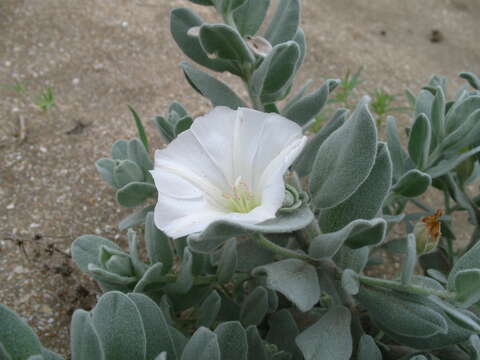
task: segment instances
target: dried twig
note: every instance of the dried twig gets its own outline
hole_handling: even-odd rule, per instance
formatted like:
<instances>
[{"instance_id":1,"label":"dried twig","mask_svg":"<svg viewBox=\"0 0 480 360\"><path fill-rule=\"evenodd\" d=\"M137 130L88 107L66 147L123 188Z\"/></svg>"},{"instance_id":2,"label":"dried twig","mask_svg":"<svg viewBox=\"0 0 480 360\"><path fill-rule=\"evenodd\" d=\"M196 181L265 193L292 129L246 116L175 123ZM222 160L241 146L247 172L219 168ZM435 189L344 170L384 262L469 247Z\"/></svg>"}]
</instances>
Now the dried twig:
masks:
<instances>
[{"instance_id":1,"label":"dried twig","mask_svg":"<svg viewBox=\"0 0 480 360\"><path fill-rule=\"evenodd\" d=\"M20 115L18 118L19 124L19 144L21 144L26 140L27 134L26 121L24 117L25 116Z\"/></svg>"}]
</instances>

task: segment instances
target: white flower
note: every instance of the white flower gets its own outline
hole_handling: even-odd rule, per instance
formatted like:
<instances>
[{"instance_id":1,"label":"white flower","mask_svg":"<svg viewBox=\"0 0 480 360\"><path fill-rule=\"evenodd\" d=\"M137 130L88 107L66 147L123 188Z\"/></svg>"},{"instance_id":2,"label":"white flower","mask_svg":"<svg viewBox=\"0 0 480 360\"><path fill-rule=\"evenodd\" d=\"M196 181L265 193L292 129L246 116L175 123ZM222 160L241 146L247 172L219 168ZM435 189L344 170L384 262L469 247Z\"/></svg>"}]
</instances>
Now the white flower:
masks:
<instances>
[{"instance_id":1,"label":"white flower","mask_svg":"<svg viewBox=\"0 0 480 360\"><path fill-rule=\"evenodd\" d=\"M216 107L210 113L196 119L190 129L182 133L164 149L155 151L155 169L151 171L158 193L158 201L155 208L154 217L156 226L172 238L177 238L203 230L211 223L218 220L228 220L241 223L255 224L274 218L284 199L285 187L283 177L285 172L302 150L306 141L300 126L278 114L266 113L244 108L235 111L225 107Z\"/></svg>"}]
</instances>

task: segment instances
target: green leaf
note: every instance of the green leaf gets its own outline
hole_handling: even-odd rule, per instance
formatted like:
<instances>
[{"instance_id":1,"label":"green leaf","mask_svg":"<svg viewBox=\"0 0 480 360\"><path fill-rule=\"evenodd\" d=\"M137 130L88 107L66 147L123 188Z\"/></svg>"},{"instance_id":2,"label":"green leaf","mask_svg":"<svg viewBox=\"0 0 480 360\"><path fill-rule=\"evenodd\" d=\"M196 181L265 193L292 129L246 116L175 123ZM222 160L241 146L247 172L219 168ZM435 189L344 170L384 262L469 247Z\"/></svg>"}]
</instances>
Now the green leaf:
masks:
<instances>
[{"instance_id":1,"label":"green leaf","mask_svg":"<svg viewBox=\"0 0 480 360\"><path fill-rule=\"evenodd\" d=\"M253 64L256 59L246 43L238 32L230 26L223 24L203 24L200 29L200 42L205 51L213 56L228 60L236 61L240 64Z\"/></svg>"},{"instance_id":2,"label":"green leaf","mask_svg":"<svg viewBox=\"0 0 480 360\"><path fill-rule=\"evenodd\" d=\"M41 343L33 331L26 322L19 318L17 314L16 314L5 306L0 303L0 322L3 326L0 326L0 343L4 349L10 356L12 360L23 360L30 356L41 353Z\"/></svg>"},{"instance_id":3,"label":"green leaf","mask_svg":"<svg viewBox=\"0 0 480 360\"><path fill-rule=\"evenodd\" d=\"M227 240L234 237L242 235L249 235L257 233L285 233L295 231L304 228L313 221L313 214L309 208L305 206L290 212L278 212L276 218L257 224L236 223L231 221L221 220L211 223L203 232L189 235L188 240L188 246L196 252L205 253L209 253L213 251Z\"/></svg>"},{"instance_id":4,"label":"green leaf","mask_svg":"<svg viewBox=\"0 0 480 360\"><path fill-rule=\"evenodd\" d=\"M432 141L431 148L435 148L435 147L440 141L440 139L444 137L445 133L445 120L446 102L446 98L443 90L441 86L437 86L433 102L431 111L431 115Z\"/></svg>"},{"instance_id":5,"label":"green leaf","mask_svg":"<svg viewBox=\"0 0 480 360\"><path fill-rule=\"evenodd\" d=\"M461 163L470 157L480 152L480 146L478 146L466 152L460 154L456 154L450 157L439 162L434 166L430 168L426 171L433 179L444 175L455 168Z\"/></svg>"},{"instance_id":6,"label":"green leaf","mask_svg":"<svg viewBox=\"0 0 480 360\"><path fill-rule=\"evenodd\" d=\"M144 127L138 114L134 108L130 105L128 105L128 107L134 119L139 137L148 153L149 149L149 146L147 137L145 131Z\"/></svg>"},{"instance_id":7,"label":"green leaf","mask_svg":"<svg viewBox=\"0 0 480 360\"><path fill-rule=\"evenodd\" d=\"M388 194L391 186L392 174L392 166L388 150L384 143L379 143L374 165L366 180L362 183L350 197L340 204L332 208L323 210L320 215L319 221L322 232L333 232L338 230L357 219L371 219L375 217L382 206L385 198ZM352 173L351 176L357 176Z\"/></svg>"},{"instance_id":8,"label":"green leaf","mask_svg":"<svg viewBox=\"0 0 480 360\"><path fill-rule=\"evenodd\" d=\"M301 98L294 104L289 107L282 115L302 126L306 124L316 116L318 115L326 103L329 95L338 85L340 81L336 79L329 79L317 90Z\"/></svg>"},{"instance_id":9,"label":"green leaf","mask_svg":"<svg viewBox=\"0 0 480 360\"><path fill-rule=\"evenodd\" d=\"M262 322L268 311L269 306L268 301L268 292L264 287L258 286L249 294L247 296L243 301L240 312L240 320L243 326L255 325L256 326Z\"/></svg>"},{"instance_id":10,"label":"green leaf","mask_svg":"<svg viewBox=\"0 0 480 360\"><path fill-rule=\"evenodd\" d=\"M214 322L220 310L221 306L221 298L216 290L213 290L210 294L202 303L199 308L199 314L196 326L199 327L203 326L210 327Z\"/></svg>"},{"instance_id":11,"label":"green leaf","mask_svg":"<svg viewBox=\"0 0 480 360\"><path fill-rule=\"evenodd\" d=\"M83 235L74 240L71 246L71 252L73 260L75 263L83 272L88 273L88 264L94 264L100 267L99 259L99 255L101 247L104 246L120 251L121 250L119 246L107 239L99 236L93 235Z\"/></svg>"},{"instance_id":12,"label":"green leaf","mask_svg":"<svg viewBox=\"0 0 480 360\"><path fill-rule=\"evenodd\" d=\"M474 89L479 90L480 90L480 78L473 73L471 72L461 72L459 75L459 76L467 81Z\"/></svg>"},{"instance_id":13,"label":"green leaf","mask_svg":"<svg viewBox=\"0 0 480 360\"><path fill-rule=\"evenodd\" d=\"M315 158L321 145L333 132L343 125L348 114L348 109L338 109L330 120L313 136L309 140L301 153L295 162L293 167L300 177L308 176L312 170Z\"/></svg>"},{"instance_id":14,"label":"green leaf","mask_svg":"<svg viewBox=\"0 0 480 360\"><path fill-rule=\"evenodd\" d=\"M480 109L480 96L476 95L477 96L468 96L464 98L457 100L447 113L446 120L446 132L449 134L462 125L465 120L476 110Z\"/></svg>"},{"instance_id":15,"label":"green leaf","mask_svg":"<svg viewBox=\"0 0 480 360\"><path fill-rule=\"evenodd\" d=\"M116 165L116 164L115 160L107 158L100 158L102 159L98 159L95 163L96 168L103 180L105 181L113 187L117 187L116 186L113 175L114 169Z\"/></svg>"},{"instance_id":16,"label":"green leaf","mask_svg":"<svg viewBox=\"0 0 480 360\"><path fill-rule=\"evenodd\" d=\"M221 360L221 355L217 335L208 329L203 327L196 330L186 345L184 351L182 355L181 360Z\"/></svg>"},{"instance_id":17,"label":"green leaf","mask_svg":"<svg viewBox=\"0 0 480 360\"><path fill-rule=\"evenodd\" d=\"M217 278L219 283L226 283L231 280L235 272L237 265L237 243L236 239L232 238L225 243L222 249L222 253L220 257L219 262L217 269Z\"/></svg>"},{"instance_id":18,"label":"green leaf","mask_svg":"<svg viewBox=\"0 0 480 360\"><path fill-rule=\"evenodd\" d=\"M430 149L431 137L431 127L429 119L422 113L417 116L410 132L409 136L408 149L410 157L419 169L423 170L427 163Z\"/></svg>"},{"instance_id":19,"label":"green leaf","mask_svg":"<svg viewBox=\"0 0 480 360\"><path fill-rule=\"evenodd\" d=\"M147 268L147 269L143 275L140 279L136 284L133 291L136 293L148 293L147 288L152 285L159 285L159 287L163 286L164 282L164 278L163 265L162 263L156 263Z\"/></svg>"},{"instance_id":20,"label":"green leaf","mask_svg":"<svg viewBox=\"0 0 480 360\"><path fill-rule=\"evenodd\" d=\"M256 327L252 325L246 329L248 346L248 360L268 360L267 354L263 342L262 338L260 336Z\"/></svg>"},{"instance_id":21,"label":"green leaf","mask_svg":"<svg viewBox=\"0 0 480 360\"><path fill-rule=\"evenodd\" d=\"M462 307L467 308L476 303L480 300L480 269L465 269L457 272L454 279L456 296L454 300L462 306Z\"/></svg>"},{"instance_id":22,"label":"green leaf","mask_svg":"<svg viewBox=\"0 0 480 360\"><path fill-rule=\"evenodd\" d=\"M155 185L149 183L143 182L139 182L135 181L129 183L118 190L116 194L116 198L119 204L127 208L135 207L141 204L150 197L154 197L157 193Z\"/></svg>"},{"instance_id":23,"label":"green leaf","mask_svg":"<svg viewBox=\"0 0 480 360\"><path fill-rule=\"evenodd\" d=\"M149 156L146 148L142 142L138 139L134 138L128 142L127 151L128 159L134 162L141 168L146 171L153 169L153 164Z\"/></svg>"},{"instance_id":24,"label":"green leaf","mask_svg":"<svg viewBox=\"0 0 480 360\"><path fill-rule=\"evenodd\" d=\"M458 151L468 146L477 144L480 137L480 105L479 109L472 112L453 132L449 133L441 143L442 149L447 150L456 150Z\"/></svg>"},{"instance_id":25,"label":"green leaf","mask_svg":"<svg viewBox=\"0 0 480 360\"><path fill-rule=\"evenodd\" d=\"M167 273L172 267L173 263L173 251L171 247L169 238L161 231L155 226L154 221L154 216L153 212L149 212L146 217L145 222L145 234L144 236L146 244L146 248L148 256L152 264L160 262L163 266L163 273Z\"/></svg>"},{"instance_id":26,"label":"green leaf","mask_svg":"<svg viewBox=\"0 0 480 360\"><path fill-rule=\"evenodd\" d=\"M103 292L114 290L125 292L130 291L133 287L137 280L137 278L133 276L126 276L117 274L107 270L103 268L93 264L89 264L88 268L88 272L91 277L98 282Z\"/></svg>"},{"instance_id":27,"label":"green leaf","mask_svg":"<svg viewBox=\"0 0 480 360\"><path fill-rule=\"evenodd\" d=\"M244 238L237 238L237 272L244 272L248 273L256 267L262 265L270 263L274 261L274 254L270 251L259 245L256 239Z\"/></svg>"},{"instance_id":28,"label":"green leaf","mask_svg":"<svg viewBox=\"0 0 480 360\"><path fill-rule=\"evenodd\" d=\"M222 356L222 359L237 360L247 360L248 350L248 345L247 341L246 332L238 321L234 321L232 322L225 322L220 324L215 330L220 348L220 352Z\"/></svg>"},{"instance_id":29,"label":"green leaf","mask_svg":"<svg viewBox=\"0 0 480 360\"><path fill-rule=\"evenodd\" d=\"M105 359L104 354L99 341L98 335L93 326L90 314L86 311L79 309L74 312L71 322L70 331L70 347L73 360L89 360L94 359L103 360Z\"/></svg>"},{"instance_id":30,"label":"green leaf","mask_svg":"<svg viewBox=\"0 0 480 360\"><path fill-rule=\"evenodd\" d=\"M424 193L428 188L431 184L432 180L431 176L426 173L419 171L421 170L413 169L407 172L400 177L397 182L392 188L392 191L400 195L411 198L416 197ZM393 161L393 155L392 158Z\"/></svg>"},{"instance_id":31,"label":"green leaf","mask_svg":"<svg viewBox=\"0 0 480 360\"><path fill-rule=\"evenodd\" d=\"M479 319L474 314L469 312L465 310L458 309L450 304L443 301L437 297L433 296L430 296L429 299L445 312L448 317L457 325L464 329L478 333L480 332L480 326ZM449 323L449 331L451 331L452 327ZM461 340L457 340L457 342L461 342Z\"/></svg>"},{"instance_id":32,"label":"green leaf","mask_svg":"<svg viewBox=\"0 0 480 360\"><path fill-rule=\"evenodd\" d=\"M143 324L146 340L146 359L152 359L161 352L165 351L169 358L176 359L178 356L172 336L170 332L170 328L162 312L155 302L145 295L137 293L132 293L127 295L135 304L140 314Z\"/></svg>"},{"instance_id":33,"label":"green leaf","mask_svg":"<svg viewBox=\"0 0 480 360\"><path fill-rule=\"evenodd\" d=\"M128 142L125 140L117 140L112 146L112 158L115 160L123 160L127 159L127 150Z\"/></svg>"},{"instance_id":34,"label":"green leaf","mask_svg":"<svg viewBox=\"0 0 480 360\"><path fill-rule=\"evenodd\" d=\"M198 37L189 35L188 32L192 27L200 27L204 22L199 16L189 9L185 8L176 8L171 11L170 16L170 28L173 38L179 47L183 52L186 55L198 64L218 72L228 71L236 75L240 75L240 69L234 64L232 62L221 59L211 59L202 47Z\"/></svg>"},{"instance_id":35,"label":"green leaf","mask_svg":"<svg viewBox=\"0 0 480 360\"><path fill-rule=\"evenodd\" d=\"M251 79L251 89L254 95L260 97L263 103L270 103L279 100L284 97L286 88L290 86L294 77L300 53L300 49L297 43L293 41L289 41L284 43L274 46L272 50L254 72Z\"/></svg>"},{"instance_id":36,"label":"green leaf","mask_svg":"<svg viewBox=\"0 0 480 360\"><path fill-rule=\"evenodd\" d=\"M361 336L358 348L357 356L358 360L383 360L382 354L380 350L371 336L365 334Z\"/></svg>"},{"instance_id":37,"label":"green leaf","mask_svg":"<svg viewBox=\"0 0 480 360\"><path fill-rule=\"evenodd\" d=\"M436 334L446 334L448 330L447 322L441 314L422 302L418 296L396 293L386 290L362 287L357 297L361 304L366 307L371 317L380 328L396 334L410 337L425 338L430 337Z\"/></svg>"},{"instance_id":38,"label":"green leaf","mask_svg":"<svg viewBox=\"0 0 480 360\"><path fill-rule=\"evenodd\" d=\"M139 278L142 277L148 267L140 258L138 250L138 243L136 235L136 232L131 229L129 229L127 233L128 239L128 243L130 259L134 270L135 275Z\"/></svg>"},{"instance_id":39,"label":"green leaf","mask_svg":"<svg viewBox=\"0 0 480 360\"><path fill-rule=\"evenodd\" d=\"M310 192L312 196L312 201L318 208L330 208L339 204L352 195L367 178L373 167L377 150L377 137L376 128L371 115L367 108L367 99L364 97L345 124L328 137L319 148L313 167L310 179Z\"/></svg>"},{"instance_id":40,"label":"green leaf","mask_svg":"<svg viewBox=\"0 0 480 360\"><path fill-rule=\"evenodd\" d=\"M296 338L296 342L303 354L306 360L349 360L352 353L352 338L350 332L351 313L348 309L342 306L337 306L332 308L313 325L305 330Z\"/></svg>"},{"instance_id":41,"label":"green leaf","mask_svg":"<svg viewBox=\"0 0 480 360\"><path fill-rule=\"evenodd\" d=\"M414 272L417 261L416 244L416 239L414 234L408 234L406 240L406 257L404 261L401 280L404 285L410 284Z\"/></svg>"},{"instance_id":42,"label":"green leaf","mask_svg":"<svg viewBox=\"0 0 480 360\"><path fill-rule=\"evenodd\" d=\"M98 334L99 339L105 355L105 359L128 360L136 358L144 359L146 355L146 338L141 315L135 303L124 294L115 291L103 295L92 312L92 323Z\"/></svg>"},{"instance_id":43,"label":"green leaf","mask_svg":"<svg viewBox=\"0 0 480 360\"><path fill-rule=\"evenodd\" d=\"M358 294L360 286L357 273L354 271L350 269L345 269L342 274L341 281L342 286L345 291L350 295L354 295Z\"/></svg>"},{"instance_id":44,"label":"green leaf","mask_svg":"<svg viewBox=\"0 0 480 360\"><path fill-rule=\"evenodd\" d=\"M303 29L299 27L293 39L293 41L295 41L299 47L300 51L299 59L296 65L297 71L301 66L303 63L306 54L307 48L305 36ZM333 90L332 88L331 91Z\"/></svg>"},{"instance_id":45,"label":"green leaf","mask_svg":"<svg viewBox=\"0 0 480 360\"><path fill-rule=\"evenodd\" d=\"M181 67L188 80L200 93L211 101L213 106L226 106L235 109L246 106L244 102L224 83L201 71L194 68L186 62L182 62Z\"/></svg>"},{"instance_id":46,"label":"green leaf","mask_svg":"<svg viewBox=\"0 0 480 360\"><path fill-rule=\"evenodd\" d=\"M117 188L121 188L126 185L132 182L142 182L144 179L144 174L141 168L134 162L130 160L120 160L117 164L114 169L113 176L114 182Z\"/></svg>"},{"instance_id":47,"label":"green leaf","mask_svg":"<svg viewBox=\"0 0 480 360\"><path fill-rule=\"evenodd\" d=\"M415 117L417 117L421 114L424 114L427 118L431 119L432 107L434 99L434 98L433 94L429 91L424 89L422 89L416 99L415 106Z\"/></svg>"},{"instance_id":48,"label":"green leaf","mask_svg":"<svg viewBox=\"0 0 480 360\"><path fill-rule=\"evenodd\" d=\"M122 231L126 229L142 223L145 221L146 215L154 209L154 205L150 205L142 209L136 211L127 216L120 221L118 225L119 230Z\"/></svg>"},{"instance_id":49,"label":"green leaf","mask_svg":"<svg viewBox=\"0 0 480 360\"><path fill-rule=\"evenodd\" d=\"M7 360L12 360L11 356L9 355L4 347L0 341L0 359Z\"/></svg>"},{"instance_id":50,"label":"green leaf","mask_svg":"<svg viewBox=\"0 0 480 360\"><path fill-rule=\"evenodd\" d=\"M249 35L252 36L256 34L263 22L267 13L268 8L270 4L270 0L247 0L242 6L236 9L233 13L234 21L240 34L245 37Z\"/></svg>"},{"instance_id":51,"label":"green leaf","mask_svg":"<svg viewBox=\"0 0 480 360\"><path fill-rule=\"evenodd\" d=\"M276 11L271 20L265 34L265 37L273 46L293 39L297 31L300 18L300 4L298 0L279 0Z\"/></svg>"},{"instance_id":52,"label":"green leaf","mask_svg":"<svg viewBox=\"0 0 480 360\"><path fill-rule=\"evenodd\" d=\"M321 234L314 238L311 243L309 249L310 256L317 258L329 258L334 256L344 244L353 249L357 249L365 246L378 245L384 240L386 234L387 224L385 220L380 218L376 218L369 220L363 220L361 219L353 221L343 228L335 232Z\"/></svg>"},{"instance_id":53,"label":"green leaf","mask_svg":"<svg viewBox=\"0 0 480 360\"><path fill-rule=\"evenodd\" d=\"M255 268L252 273L256 276L266 275L266 285L269 289L277 291L281 293L297 306L300 311L304 312L309 310L319 301L320 293L320 288L317 274L315 268L311 265L297 259L286 259L281 261Z\"/></svg>"},{"instance_id":54,"label":"green leaf","mask_svg":"<svg viewBox=\"0 0 480 360\"><path fill-rule=\"evenodd\" d=\"M351 249L347 247L342 247L335 255L333 259L336 264L341 268L345 269L349 268L353 270L358 273L361 273L365 267L368 261L370 250L367 246L359 249Z\"/></svg>"},{"instance_id":55,"label":"green leaf","mask_svg":"<svg viewBox=\"0 0 480 360\"><path fill-rule=\"evenodd\" d=\"M393 175L395 179L399 179L403 175L405 171L405 164L408 157L401 144L400 139L397 128L395 118L391 116L387 116L387 122L386 133L388 146L392 161L393 169Z\"/></svg>"},{"instance_id":56,"label":"green leaf","mask_svg":"<svg viewBox=\"0 0 480 360\"><path fill-rule=\"evenodd\" d=\"M167 293L168 292L183 294L187 293L191 289L193 284L192 267L192 255L189 249L185 247L182 260L181 269L178 275L175 283L166 285L164 289Z\"/></svg>"},{"instance_id":57,"label":"green leaf","mask_svg":"<svg viewBox=\"0 0 480 360\"><path fill-rule=\"evenodd\" d=\"M280 349L294 355L295 360L301 358L300 351L295 342L295 339L299 333L297 325L290 311L283 309L277 312L276 312L269 317L269 329L265 340L269 343L276 345Z\"/></svg>"}]
</instances>

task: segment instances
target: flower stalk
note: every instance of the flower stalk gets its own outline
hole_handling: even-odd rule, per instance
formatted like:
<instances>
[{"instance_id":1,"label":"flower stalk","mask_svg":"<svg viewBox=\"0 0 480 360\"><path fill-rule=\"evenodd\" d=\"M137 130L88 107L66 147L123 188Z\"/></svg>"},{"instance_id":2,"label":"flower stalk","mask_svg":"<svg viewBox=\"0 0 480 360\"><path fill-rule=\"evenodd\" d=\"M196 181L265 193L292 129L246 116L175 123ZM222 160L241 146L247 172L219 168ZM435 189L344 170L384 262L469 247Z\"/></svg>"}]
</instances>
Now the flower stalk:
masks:
<instances>
[{"instance_id":1,"label":"flower stalk","mask_svg":"<svg viewBox=\"0 0 480 360\"><path fill-rule=\"evenodd\" d=\"M398 291L408 293L426 296L434 295L440 298L448 300L454 297L454 293L446 291L441 291L428 288L421 286L410 284L403 284L399 282L385 279L374 278L369 276L359 275L358 280L364 285L380 287Z\"/></svg>"}]
</instances>

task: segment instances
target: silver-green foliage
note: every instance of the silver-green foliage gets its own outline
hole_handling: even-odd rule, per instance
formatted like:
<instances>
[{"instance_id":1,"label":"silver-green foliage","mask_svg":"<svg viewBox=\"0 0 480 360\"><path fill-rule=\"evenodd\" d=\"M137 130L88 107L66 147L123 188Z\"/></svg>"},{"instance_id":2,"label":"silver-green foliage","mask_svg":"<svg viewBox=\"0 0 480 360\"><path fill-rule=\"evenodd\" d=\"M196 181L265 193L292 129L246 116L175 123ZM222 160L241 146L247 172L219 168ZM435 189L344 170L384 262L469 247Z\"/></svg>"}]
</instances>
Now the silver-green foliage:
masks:
<instances>
[{"instance_id":1,"label":"silver-green foliage","mask_svg":"<svg viewBox=\"0 0 480 360\"><path fill-rule=\"evenodd\" d=\"M95 164L102 178L115 189L117 202L125 208L139 207L119 224L120 231L127 229L128 251L108 239L95 235L82 235L70 247L74 263L97 282L104 293L92 311L76 310L71 325L72 360L172 360L283 360L331 360L399 358L406 359L478 359L480 322L476 314L480 311L480 199L470 193L480 173L480 79L472 73L461 73L473 90L464 86L453 100L447 101L446 80L436 76L415 96L409 92L413 108L412 121L404 142L393 117L386 119L386 143L380 142L375 120L369 110L369 97L362 99L352 113L340 108L320 131L312 136L289 172L284 204L275 218L256 225L223 220L211 223L205 230L174 241L154 226L153 201L158 194L149 171L153 168L147 132L138 114L131 108L140 139L120 140L113 144L110 158L99 159ZM279 0L267 26L263 27L270 0L190 0L215 10L225 23L209 24L188 8L173 9L170 18L171 33L178 46L197 66L184 62L180 66L192 88L216 106L240 107L249 106L265 112L278 112L308 130L339 82L330 79L317 89L307 94L309 82L293 96L289 95L306 52L305 36L300 26L300 0ZM0 359L61 359L43 347L34 333L17 315L0 305ZM165 144L190 128L193 119L181 104L172 101L166 114L152 119ZM403 253L403 265L393 279L365 275L379 262L378 250ZM466 212L475 230L468 248L455 247L452 217L456 211ZM446 214L432 218L434 210L417 198L433 186L444 194ZM243 81L248 99L211 73L199 69L200 65L217 73L229 72ZM397 223L405 226L407 236L391 240L390 231ZM424 254L417 250L417 241L427 241L439 246ZM425 240L413 236L415 225L432 226L420 235L433 237ZM420 208L422 212L404 213L410 203Z\"/></svg>"}]
</instances>

